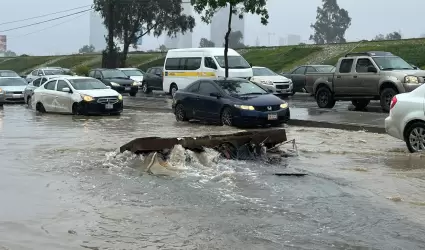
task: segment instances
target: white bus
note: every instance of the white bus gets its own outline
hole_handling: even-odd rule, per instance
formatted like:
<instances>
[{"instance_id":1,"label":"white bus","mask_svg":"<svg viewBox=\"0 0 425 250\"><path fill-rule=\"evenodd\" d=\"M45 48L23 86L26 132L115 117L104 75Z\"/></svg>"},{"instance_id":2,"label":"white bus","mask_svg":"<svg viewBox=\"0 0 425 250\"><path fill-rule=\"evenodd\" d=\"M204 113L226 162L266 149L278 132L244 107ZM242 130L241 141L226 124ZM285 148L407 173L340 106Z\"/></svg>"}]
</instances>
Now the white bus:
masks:
<instances>
[{"instance_id":1,"label":"white bus","mask_svg":"<svg viewBox=\"0 0 425 250\"><path fill-rule=\"evenodd\" d=\"M224 48L189 48L185 49L172 49L168 51L164 64L163 87L164 92L174 95L175 91L184 88L194 81L202 78L221 77L225 77ZM235 50L228 48L228 57L229 77L249 78L253 76L252 66Z\"/></svg>"}]
</instances>

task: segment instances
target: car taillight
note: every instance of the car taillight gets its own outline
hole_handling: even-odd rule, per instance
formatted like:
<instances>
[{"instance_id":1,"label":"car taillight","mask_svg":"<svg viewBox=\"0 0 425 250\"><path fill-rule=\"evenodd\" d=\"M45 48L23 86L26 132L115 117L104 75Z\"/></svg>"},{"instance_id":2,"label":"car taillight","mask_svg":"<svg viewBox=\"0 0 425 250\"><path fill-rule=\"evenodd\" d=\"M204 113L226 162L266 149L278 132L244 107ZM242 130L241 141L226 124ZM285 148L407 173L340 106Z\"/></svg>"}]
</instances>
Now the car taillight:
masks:
<instances>
[{"instance_id":1,"label":"car taillight","mask_svg":"<svg viewBox=\"0 0 425 250\"><path fill-rule=\"evenodd\" d=\"M390 109L392 109L395 105L397 103L397 99L396 96L394 96L391 101L390 105Z\"/></svg>"}]
</instances>

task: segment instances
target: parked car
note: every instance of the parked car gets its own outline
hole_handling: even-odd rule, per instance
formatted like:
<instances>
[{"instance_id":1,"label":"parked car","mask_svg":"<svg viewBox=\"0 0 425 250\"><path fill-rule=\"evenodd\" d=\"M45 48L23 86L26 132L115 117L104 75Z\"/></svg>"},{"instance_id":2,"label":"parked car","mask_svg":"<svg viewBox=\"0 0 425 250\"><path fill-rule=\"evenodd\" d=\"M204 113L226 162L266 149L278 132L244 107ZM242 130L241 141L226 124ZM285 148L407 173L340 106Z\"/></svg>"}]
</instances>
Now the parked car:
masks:
<instances>
[{"instance_id":1,"label":"parked car","mask_svg":"<svg viewBox=\"0 0 425 250\"><path fill-rule=\"evenodd\" d=\"M109 86L114 90L120 93L129 93L130 96L136 96L138 89L138 83L131 79L121 71L117 69L111 69L97 68L99 69L94 69L89 72L89 76L102 81L105 85Z\"/></svg>"},{"instance_id":2,"label":"parked car","mask_svg":"<svg viewBox=\"0 0 425 250\"><path fill-rule=\"evenodd\" d=\"M149 68L146 70L146 74L147 73L153 74L157 76L163 77L163 66L156 66L154 67Z\"/></svg>"},{"instance_id":3,"label":"parked car","mask_svg":"<svg viewBox=\"0 0 425 250\"><path fill-rule=\"evenodd\" d=\"M142 86L143 78L144 74L146 73L137 68L118 68L118 70L120 70L131 79L135 81L140 88Z\"/></svg>"},{"instance_id":4,"label":"parked car","mask_svg":"<svg viewBox=\"0 0 425 250\"><path fill-rule=\"evenodd\" d=\"M26 78L27 82L30 82L42 76L51 75L60 75L64 74L62 68L58 67L42 67L44 68L39 68L34 70L27 75Z\"/></svg>"},{"instance_id":5,"label":"parked car","mask_svg":"<svg viewBox=\"0 0 425 250\"><path fill-rule=\"evenodd\" d=\"M250 81L260 84L264 88L270 90L278 95L287 96L292 95L296 92L293 91L293 84L291 80L283 76L276 73L268 68L264 67L256 66L252 66L253 73L253 77L250 78Z\"/></svg>"},{"instance_id":6,"label":"parked car","mask_svg":"<svg viewBox=\"0 0 425 250\"><path fill-rule=\"evenodd\" d=\"M20 77L15 71L9 70L0 70L0 77Z\"/></svg>"},{"instance_id":7,"label":"parked car","mask_svg":"<svg viewBox=\"0 0 425 250\"><path fill-rule=\"evenodd\" d=\"M415 69L408 63L401 58L388 52L378 51L351 53L339 59L335 73L317 73L309 75L306 85L308 92L315 94L317 103L320 108L333 108L336 102L340 100L350 100L355 107L359 109L364 109L370 102L370 100L380 100L381 107L384 111L388 112L390 108L390 104L392 97L400 93L410 92L419 86L424 82L425 71Z\"/></svg>"},{"instance_id":8,"label":"parked car","mask_svg":"<svg viewBox=\"0 0 425 250\"><path fill-rule=\"evenodd\" d=\"M19 77L0 77L0 106L1 106L5 103L20 103L24 101L24 93L23 95L24 90L27 85L27 83L25 80L18 76Z\"/></svg>"},{"instance_id":9,"label":"parked car","mask_svg":"<svg viewBox=\"0 0 425 250\"><path fill-rule=\"evenodd\" d=\"M198 80L189 85L185 88L177 91L174 96L172 107L177 121L186 121L192 119L214 122L230 126L239 126L270 125L277 126L290 120L290 111L287 103L258 85L245 79L237 78L219 78L217 79L204 79Z\"/></svg>"},{"instance_id":10,"label":"parked car","mask_svg":"<svg viewBox=\"0 0 425 250\"><path fill-rule=\"evenodd\" d=\"M412 153L425 150L425 109L424 105L425 89L425 85L423 85L408 93L399 94L393 97L390 106L390 111L389 115L385 120L385 129L388 134L398 139L405 141L408 149Z\"/></svg>"},{"instance_id":11,"label":"parked car","mask_svg":"<svg viewBox=\"0 0 425 250\"><path fill-rule=\"evenodd\" d=\"M152 90L164 91L163 90L163 75L159 76L155 74L147 73L145 73L143 77L143 79L141 89L143 93L147 94L152 92Z\"/></svg>"},{"instance_id":12,"label":"parked car","mask_svg":"<svg viewBox=\"0 0 425 250\"><path fill-rule=\"evenodd\" d=\"M72 76L67 76L51 79L46 82L38 88L34 90L34 94L33 96L36 110L40 112L64 113L78 115L101 114L120 114L123 109L123 99L121 94L107 86L99 80L90 77Z\"/></svg>"},{"instance_id":13,"label":"parked car","mask_svg":"<svg viewBox=\"0 0 425 250\"><path fill-rule=\"evenodd\" d=\"M50 75L46 76L40 77L29 83L26 87L24 91L24 102L30 106L32 103L32 96L34 92L33 91L37 88L42 85L49 80L55 78L62 77L66 77L69 75L53 75L49 76Z\"/></svg>"},{"instance_id":14,"label":"parked car","mask_svg":"<svg viewBox=\"0 0 425 250\"><path fill-rule=\"evenodd\" d=\"M305 89L307 77L311 74L320 73L330 73L335 71L335 66L329 65L300 65L288 73L282 73L281 75L285 76L287 78L291 79L292 83L293 81L293 86L294 92L307 92L309 91Z\"/></svg>"}]
</instances>

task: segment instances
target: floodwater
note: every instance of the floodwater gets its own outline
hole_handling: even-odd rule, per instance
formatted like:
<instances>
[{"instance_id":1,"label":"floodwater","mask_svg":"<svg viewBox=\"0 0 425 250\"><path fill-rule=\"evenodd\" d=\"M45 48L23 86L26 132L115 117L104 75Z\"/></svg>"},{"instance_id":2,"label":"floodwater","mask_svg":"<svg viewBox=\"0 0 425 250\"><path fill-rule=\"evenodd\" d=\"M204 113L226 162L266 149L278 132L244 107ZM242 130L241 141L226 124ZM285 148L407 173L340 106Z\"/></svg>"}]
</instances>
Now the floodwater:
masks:
<instances>
[{"instance_id":1,"label":"floodwater","mask_svg":"<svg viewBox=\"0 0 425 250\"><path fill-rule=\"evenodd\" d=\"M79 118L65 115L37 114L21 105L13 105L0 110L0 249L222 249L422 249L425 245L425 165L423 156L407 154L404 143L385 135L324 129L293 127L287 130L288 138L296 141L298 156L289 157L281 164L273 166L252 162L221 160L205 166L196 162L189 164L179 177L160 177L143 174L134 169L140 161L136 155L116 153L118 147L136 137L149 136L172 136L201 135L207 133L228 133L237 129L196 124L177 124L171 114L127 111L120 117L101 117ZM310 174L304 177L279 177L272 173L302 171Z\"/></svg>"}]
</instances>

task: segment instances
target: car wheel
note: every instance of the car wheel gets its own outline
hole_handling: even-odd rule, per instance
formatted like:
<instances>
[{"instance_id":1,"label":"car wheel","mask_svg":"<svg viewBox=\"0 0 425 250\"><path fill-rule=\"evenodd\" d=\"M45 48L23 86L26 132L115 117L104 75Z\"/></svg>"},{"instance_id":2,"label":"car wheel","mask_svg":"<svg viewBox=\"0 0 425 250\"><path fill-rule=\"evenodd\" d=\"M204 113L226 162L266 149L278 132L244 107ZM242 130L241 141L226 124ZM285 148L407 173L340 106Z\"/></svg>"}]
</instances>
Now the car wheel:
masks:
<instances>
[{"instance_id":1,"label":"car wheel","mask_svg":"<svg viewBox=\"0 0 425 250\"><path fill-rule=\"evenodd\" d=\"M30 109L32 106L32 98L33 97L29 96L27 98L27 104Z\"/></svg>"},{"instance_id":2,"label":"car wheel","mask_svg":"<svg viewBox=\"0 0 425 250\"><path fill-rule=\"evenodd\" d=\"M143 93L147 94L151 92L151 91L148 87L148 85L145 81L144 83L143 81L142 86L141 88Z\"/></svg>"},{"instance_id":3,"label":"car wheel","mask_svg":"<svg viewBox=\"0 0 425 250\"><path fill-rule=\"evenodd\" d=\"M170 90L169 94L172 96L174 96L175 93L178 89L177 85L174 83L172 85L171 83Z\"/></svg>"},{"instance_id":4,"label":"car wheel","mask_svg":"<svg viewBox=\"0 0 425 250\"><path fill-rule=\"evenodd\" d=\"M221 124L225 126L233 126L233 116L230 108L226 107L227 108L224 108L221 114Z\"/></svg>"},{"instance_id":5,"label":"car wheel","mask_svg":"<svg viewBox=\"0 0 425 250\"><path fill-rule=\"evenodd\" d=\"M80 115L82 114L80 105L78 103L74 103L72 106L72 115Z\"/></svg>"},{"instance_id":6,"label":"car wheel","mask_svg":"<svg viewBox=\"0 0 425 250\"><path fill-rule=\"evenodd\" d=\"M405 141L409 152L413 153L425 150L425 123L421 122L416 122L406 128L405 135Z\"/></svg>"},{"instance_id":7,"label":"car wheel","mask_svg":"<svg viewBox=\"0 0 425 250\"><path fill-rule=\"evenodd\" d=\"M380 104L384 112L389 112L390 108L390 104L392 99L396 94L397 96L397 92L395 89L391 88L387 88L383 90L380 95Z\"/></svg>"},{"instance_id":8,"label":"car wheel","mask_svg":"<svg viewBox=\"0 0 425 250\"><path fill-rule=\"evenodd\" d=\"M177 121L186 121L188 120L185 112L184 106L181 104L177 104L175 108L175 116Z\"/></svg>"},{"instance_id":9,"label":"car wheel","mask_svg":"<svg viewBox=\"0 0 425 250\"><path fill-rule=\"evenodd\" d=\"M36 111L37 111L41 113L46 113L46 111L43 104L40 102L39 101L36 105Z\"/></svg>"},{"instance_id":10,"label":"car wheel","mask_svg":"<svg viewBox=\"0 0 425 250\"><path fill-rule=\"evenodd\" d=\"M355 108L359 110L362 110L366 108L370 102L370 100L364 100L361 99L357 100L352 100L352 103Z\"/></svg>"},{"instance_id":11,"label":"car wheel","mask_svg":"<svg viewBox=\"0 0 425 250\"><path fill-rule=\"evenodd\" d=\"M135 97L137 94L137 92L130 92L129 95L133 97Z\"/></svg>"},{"instance_id":12,"label":"car wheel","mask_svg":"<svg viewBox=\"0 0 425 250\"><path fill-rule=\"evenodd\" d=\"M322 87L318 89L316 93L316 101L319 107L322 108L332 108L334 107L336 102L333 97L332 93L329 88L325 87Z\"/></svg>"}]
</instances>

